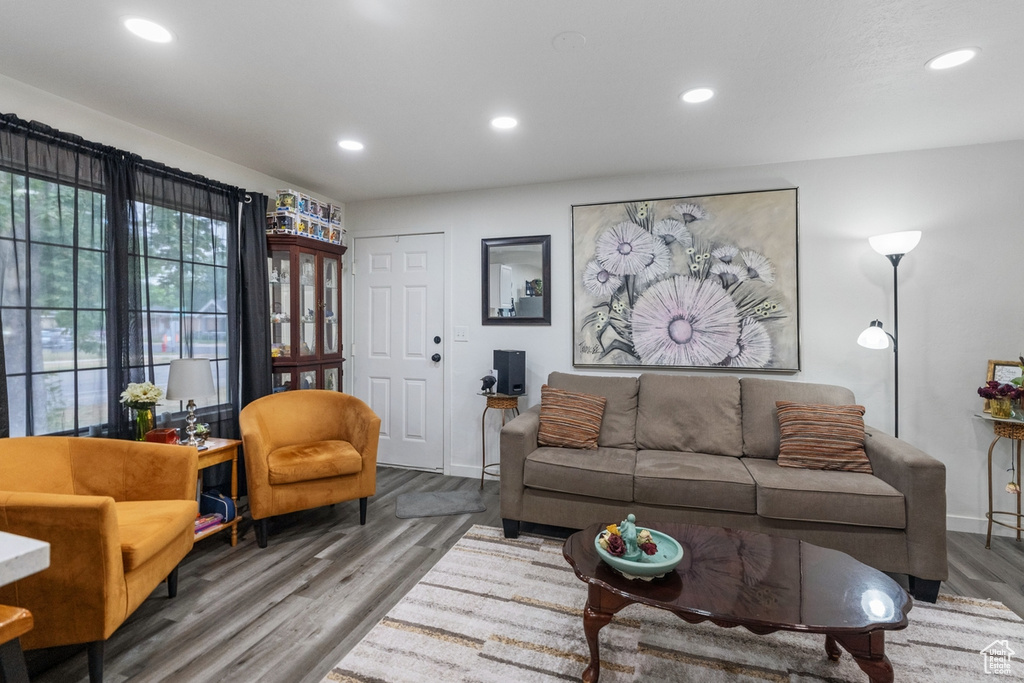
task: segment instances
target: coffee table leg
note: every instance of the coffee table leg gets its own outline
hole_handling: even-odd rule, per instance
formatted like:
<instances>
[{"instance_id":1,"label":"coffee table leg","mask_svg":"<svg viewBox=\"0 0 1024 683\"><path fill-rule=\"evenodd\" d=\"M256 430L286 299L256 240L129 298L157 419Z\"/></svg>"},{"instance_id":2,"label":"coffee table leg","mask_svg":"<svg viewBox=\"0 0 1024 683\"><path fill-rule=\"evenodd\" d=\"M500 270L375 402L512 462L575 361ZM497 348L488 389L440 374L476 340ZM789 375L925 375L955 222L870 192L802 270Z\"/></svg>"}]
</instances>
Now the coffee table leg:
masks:
<instances>
[{"instance_id":1,"label":"coffee table leg","mask_svg":"<svg viewBox=\"0 0 1024 683\"><path fill-rule=\"evenodd\" d=\"M598 683L600 672L599 641L599 630L610 622L615 613L634 601L629 600L606 591L591 583L588 587L588 599L583 613L584 629L590 652L590 661L582 676L583 683Z\"/></svg>"},{"instance_id":2,"label":"coffee table leg","mask_svg":"<svg viewBox=\"0 0 1024 683\"><path fill-rule=\"evenodd\" d=\"M826 651L829 651L829 643L831 639L833 647L837 643L851 654L858 665L869 677L872 683L892 683L894 679L894 672L891 664L884 652L884 631L878 630L867 634L835 636L826 636Z\"/></svg>"},{"instance_id":3,"label":"coffee table leg","mask_svg":"<svg viewBox=\"0 0 1024 683\"><path fill-rule=\"evenodd\" d=\"M825 650L830 660L835 661L839 661L841 654L841 649L836 643L833 637L829 635L826 635L825 644Z\"/></svg>"}]
</instances>

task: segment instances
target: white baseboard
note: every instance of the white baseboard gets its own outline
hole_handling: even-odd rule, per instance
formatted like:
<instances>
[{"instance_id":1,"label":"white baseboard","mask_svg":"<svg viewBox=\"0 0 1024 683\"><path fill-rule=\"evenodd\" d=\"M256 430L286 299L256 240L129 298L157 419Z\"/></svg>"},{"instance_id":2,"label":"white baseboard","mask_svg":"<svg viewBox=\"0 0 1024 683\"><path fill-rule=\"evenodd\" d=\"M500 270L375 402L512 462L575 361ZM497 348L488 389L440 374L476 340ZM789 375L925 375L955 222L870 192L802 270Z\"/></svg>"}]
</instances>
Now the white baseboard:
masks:
<instances>
[{"instance_id":1,"label":"white baseboard","mask_svg":"<svg viewBox=\"0 0 1024 683\"><path fill-rule=\"evenodd\" d=\"M979 518L951 515L947 515L947 530L952 531L981 534L987 534L988 519L984 518ZM993 524L993 535L1008 537L1015 537L1017 532L1012 529Z\"/></svg>"},{"instance_id":2,"label":"white baseboard","mask_svg":"<svg viewBox=\"0 0 1024 683\"><path fill-rule=\"evenodd\" d=\"M452 464L450 467L449 475L475 479L479 481L481 472L480 466L476 465L456 465ZM489 481L496 480L496 477L493 477L488 474L485 478L485 481Z\"/></svg>"}]
</instances>

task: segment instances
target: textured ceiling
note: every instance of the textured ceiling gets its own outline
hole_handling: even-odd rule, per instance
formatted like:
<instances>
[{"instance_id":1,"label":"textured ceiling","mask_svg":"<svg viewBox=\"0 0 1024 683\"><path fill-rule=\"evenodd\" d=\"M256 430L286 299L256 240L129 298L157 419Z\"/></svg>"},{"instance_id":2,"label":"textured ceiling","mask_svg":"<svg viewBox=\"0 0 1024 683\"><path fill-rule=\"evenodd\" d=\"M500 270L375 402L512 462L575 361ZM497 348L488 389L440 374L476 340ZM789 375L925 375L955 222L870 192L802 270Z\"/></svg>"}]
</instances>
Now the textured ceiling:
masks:
<instances>
[{"instance_id":1,"label":"textured ceiling","mask_svg":"<svg viewBox=\"0 0 1024 683\"><path fill-rule=\"evenodd\" d=\"M288 3L259 0L77 0L0 0L0 73L30 85L264 173L344 201L654 171L711 168L1024 139L1024 3L1019 0L859 0L852 2L809 0L316 0ZM178 40L168 45L147 44L124 31L118 19L128 14L148 17L172 29ZM982 54L964 67L944 72L926 70L924 62L943 51L962 46L981 46ZM695 85L711 85L719 95L704 105L682 105L677 95ZM507 113L520 118L519 128L499 134L488 126L491 117ZM554 38L567 30L587 36L583 46L557 51ZM335 143L344 136L363 140L367 149L355 154L341 152Z\"/></svg>"}]
</instances>

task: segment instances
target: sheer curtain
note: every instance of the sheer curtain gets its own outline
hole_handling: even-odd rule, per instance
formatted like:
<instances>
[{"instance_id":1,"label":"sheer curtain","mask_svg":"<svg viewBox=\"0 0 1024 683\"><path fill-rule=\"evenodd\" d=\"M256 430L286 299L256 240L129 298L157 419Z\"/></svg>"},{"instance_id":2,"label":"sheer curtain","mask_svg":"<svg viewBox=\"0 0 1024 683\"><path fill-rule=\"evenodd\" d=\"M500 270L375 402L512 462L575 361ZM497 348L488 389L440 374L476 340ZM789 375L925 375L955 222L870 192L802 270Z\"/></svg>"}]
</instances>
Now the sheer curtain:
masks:
<instances>
[{"instance_id":1,"label":"sheer curtain","mask_svg":"<svg viewBox=\"0 0 1024 683\"><path fill-rule=\"evenodd\" d=\"M0 348L7 400L0 395L0 434L7 422L10 435L97 432L126 436L130 428L128 415L119 402L119 394L129 382L151 381L165 387L170 359L182 357L210 357L218 396L196 397L201 417L219 437L236 437L240 393L240 207L242 190L7 115L0 115L0 318L4 330ZM181 424L183 405L164 402L157 414Z\"/></svg>"}]
</instances>

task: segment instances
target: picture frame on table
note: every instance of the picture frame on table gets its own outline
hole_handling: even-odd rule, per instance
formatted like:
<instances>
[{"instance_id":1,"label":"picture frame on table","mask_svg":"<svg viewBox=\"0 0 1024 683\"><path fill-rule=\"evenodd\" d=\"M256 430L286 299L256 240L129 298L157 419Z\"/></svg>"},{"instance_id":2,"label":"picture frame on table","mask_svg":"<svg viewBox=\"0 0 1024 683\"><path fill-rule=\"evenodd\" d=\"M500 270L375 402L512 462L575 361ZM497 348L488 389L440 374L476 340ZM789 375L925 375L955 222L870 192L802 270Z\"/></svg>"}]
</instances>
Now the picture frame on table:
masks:
<instances>
[{"instance_id":1,"label":"picture frame on table","mask_svg":"<svg viewBox=\"0 0 1024 683\"><path fill-rule=\"evenodd\" d=\"M1014 379L1021 376L1024 372L1019 361L1013 360L990 360L988 362L986 381L997 381L1003 384L1008 384ZM989 399L985 399L984 408L985 413L991 412Z\"/></svg>"}]
</instances>

